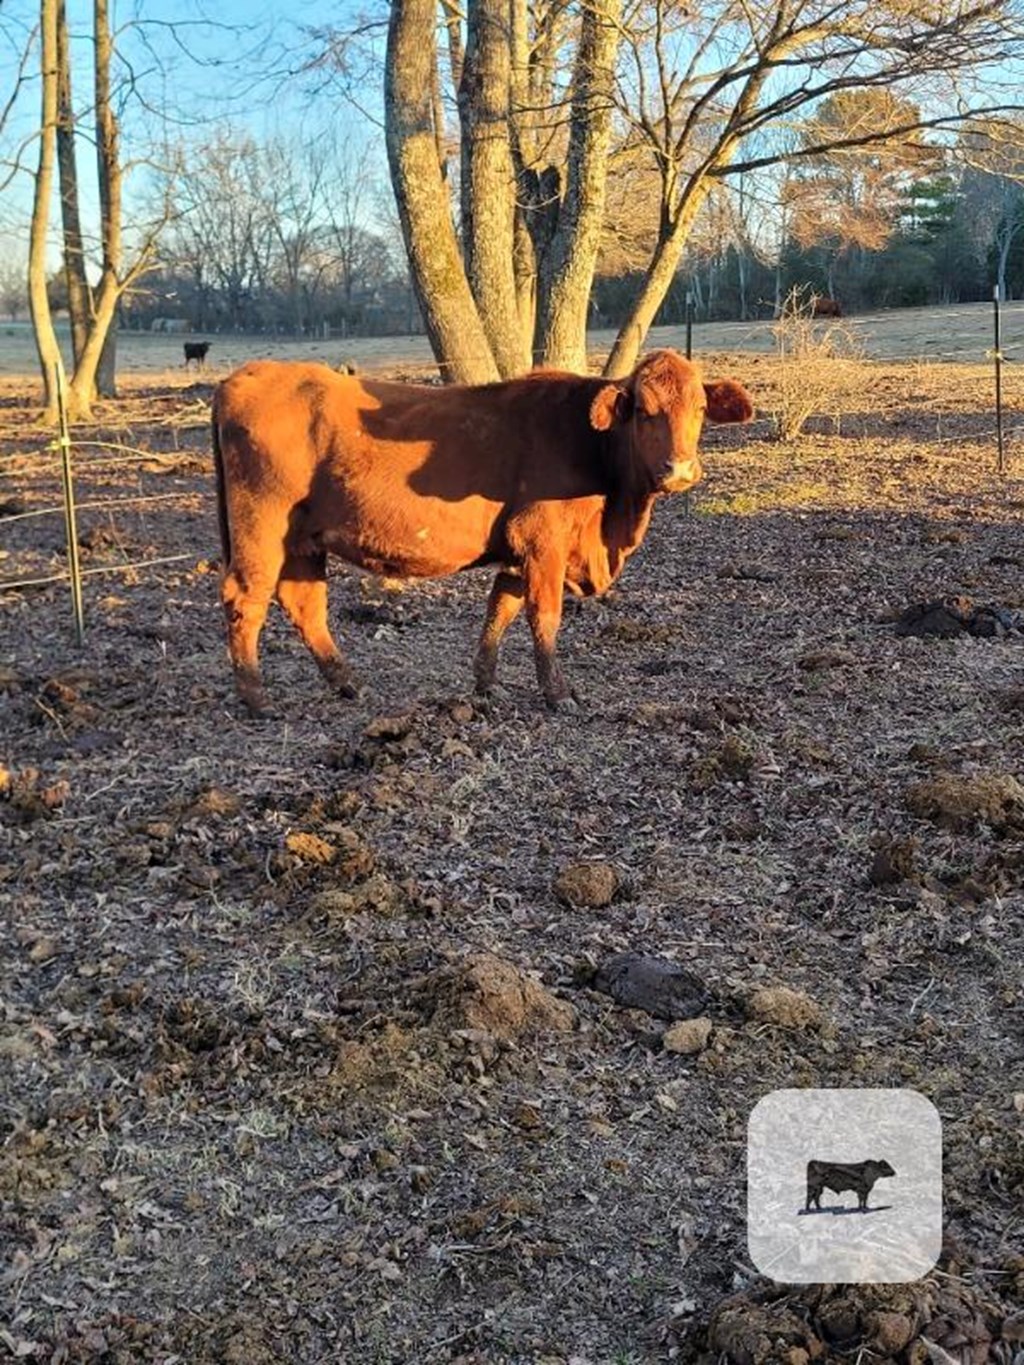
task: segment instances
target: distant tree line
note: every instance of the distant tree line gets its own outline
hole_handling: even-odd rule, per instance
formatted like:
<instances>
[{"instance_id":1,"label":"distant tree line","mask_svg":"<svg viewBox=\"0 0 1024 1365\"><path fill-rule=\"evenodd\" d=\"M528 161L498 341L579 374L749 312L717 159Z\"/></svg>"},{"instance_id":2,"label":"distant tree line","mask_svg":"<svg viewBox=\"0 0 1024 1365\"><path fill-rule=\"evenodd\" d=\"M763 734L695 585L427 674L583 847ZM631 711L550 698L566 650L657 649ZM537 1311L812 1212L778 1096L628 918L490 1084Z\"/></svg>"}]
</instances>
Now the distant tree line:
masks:
<instances>
[{"instance_id":1,"label":"distant tree line","mask_svg":"<svg viewBox=\"0 0 1024 1365\"><path fill-rule=\"evenodd\" d=\"M798 285L840 300L847 312L988 300L998 282L1004 299L1024 299L1024 154L1003 141L996 154L980 130L953 149L934 149L926 156L885 170L876 163L866 185L864 165L858 167L858 184L843 186L850 169L825 159L813 177L779 176L770 202L749 193L744 204L741 186L724 187L710 199L656 320L667 325L684 321L689 293L695 317L705 320L755 319L773 316L791 288ZM593 294L592 324L620 325L642 280L639 272L599 270ZM770 229L759 238L754 226L758 218Z\"/></svg>"},{"instance_id":2,"label":"distant tree line","mask_svg":"<svg viewBox=\"0 0 1024 1365\"><path fill-rule=\"evenodd\" d=\"M343 336L415 331L419 324L399 236L387 220L387 201L369 150L356 150L341 140L277 139L264 144L224 126L201 143L181 148L158 193L170 207L170 220L160 240L153 267L122 308L123 326L149 328L159 319L187 319L196 331L271 331L299 335L321 335L326 328Z\"/></svg>"}]
</instances>

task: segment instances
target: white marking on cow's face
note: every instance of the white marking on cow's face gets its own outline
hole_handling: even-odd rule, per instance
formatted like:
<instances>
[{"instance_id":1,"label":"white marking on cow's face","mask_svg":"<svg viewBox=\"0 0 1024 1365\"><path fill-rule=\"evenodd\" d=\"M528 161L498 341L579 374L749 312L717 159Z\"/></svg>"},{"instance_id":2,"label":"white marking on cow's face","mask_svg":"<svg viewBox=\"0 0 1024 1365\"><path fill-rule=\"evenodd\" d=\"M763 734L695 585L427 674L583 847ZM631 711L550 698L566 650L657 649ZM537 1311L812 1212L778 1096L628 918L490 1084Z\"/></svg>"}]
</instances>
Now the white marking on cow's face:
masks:
<instances>
[{"instance_id":1,"label":"white marking on cow's face","mask_svg":"<svg viewBox=\"0 0 1024 1365\"><path fill-rule=\"evenodd\" d=\"M430 527L421 527L416 533L417 540L424 540L430 535Z\"/></svg>"},{"instance_id":2,"label":"white marking on cow's face","mask_svg":"<svg viewBox=\"0 0 1024 1365\"><path fill-rule=\"evenodd\" d=\"M662 483L663 489L668 492L682 492L691 488L700 481L703 475L703 470L699 459L696 455L692 458L673 461L671 473Z\"/></svg>"}]
</instances>

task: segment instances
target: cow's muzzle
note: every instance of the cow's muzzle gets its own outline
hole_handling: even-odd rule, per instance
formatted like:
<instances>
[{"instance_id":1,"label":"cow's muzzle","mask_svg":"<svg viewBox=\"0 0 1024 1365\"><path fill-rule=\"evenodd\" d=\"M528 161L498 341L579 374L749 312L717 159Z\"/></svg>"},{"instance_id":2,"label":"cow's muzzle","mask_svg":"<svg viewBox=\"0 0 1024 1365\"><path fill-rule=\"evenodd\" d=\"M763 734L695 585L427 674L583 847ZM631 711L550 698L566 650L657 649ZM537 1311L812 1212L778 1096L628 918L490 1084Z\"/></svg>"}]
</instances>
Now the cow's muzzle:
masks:
<instances>
[{"instance_id":1,"label":"cow's muzzle","mask_svg":"<svg viewBox=\"0 0 1024 1365\"><path fill-rule=\"evenodd\" d=\"M683 492L694 486L702 478L703 472L699 459L695 457L688 460L675 461L668 468L661 487L667 492Z\"/></svg>"}]
</instances>

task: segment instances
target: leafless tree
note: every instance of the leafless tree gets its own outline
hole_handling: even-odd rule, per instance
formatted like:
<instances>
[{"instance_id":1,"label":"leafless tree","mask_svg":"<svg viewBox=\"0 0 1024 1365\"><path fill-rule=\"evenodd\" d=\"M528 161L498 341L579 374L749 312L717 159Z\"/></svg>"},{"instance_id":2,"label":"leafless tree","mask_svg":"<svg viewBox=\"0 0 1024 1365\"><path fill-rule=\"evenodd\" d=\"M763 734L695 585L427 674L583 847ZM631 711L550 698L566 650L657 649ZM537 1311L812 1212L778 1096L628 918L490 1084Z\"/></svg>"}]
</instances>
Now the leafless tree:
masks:
<instances>
[{"instance_id":1,"label":"leafless tree","mask_svg":"<svg viewBox=\"0 0 1024 1365\"><path fill-rule=\"evenodd\" d=\"M961 190L970 210L972 224L986 245L993 244L996 254L997 288L1005 300L1007 264L1013 243L1024 230L1024 116L1012 119L972 121L964 130L955 153L965 169Z\"/></svg>"},{"instance_id":2,"label":"leafless tree","mask_svg":"<svg viewBox=\"0 0 1024 1365\"><path fill-rule=\"evenodd\" d=\"M39 46L41 103L39 123L38 151L30 235L28 276L30 309L45 392L45 416L52 421L56 416L58 400L56 370L60 355L52 320L47 290L46 257L50 202L53 184L58 110L58 21L57 0L42 0L40 12Z\"/></svg>"},{"instance_id":3,"label":"leafless tree","mask_svg":"<svg viewBox=\"0 0 1024 1365\"><path fill-rule=\"evenodd\" d=\"M114 393L114 358L112 332L118 301L149 266L158 225L141 234L131 259L126 259L122 229L124 167L119 146L120 130L114 107L111 72L114 55L108 0L93 0L91 32L94 142L100 217L98 279L91 288L85 278L78 175L71 140L74 136L72 103L71 47L60 0L41 0L40 68L43 100L30 248L30 294L37 347L44 376L47 414L52 416L55 400L51 369L59 351L48 306L44 307L40 293L45 293L45 243L49 220L54 151L59 127L62 145L61 178L66 260L70 262L69 299L76 318L73 371L68 386L68 409L73 420L89 416L99 387L108 395Z\"/></svg>"},{"instance_id":4,"label":"leafless tree","mask_svg":"<svg viewBox=\"0 0 1024 1365\"><path fill-rule=\"evenodd\" d=\"M606 367L611 374L625 373L632 364L671 282L701 208L717 180L773 164L783 153L773 148L750 150L750 138L765 128L787 126L827 98L844 91L881 89L929 96L929 107L941 109L881 128L834 128L787 155L808 160L827 152L920 138L926 128L954 127L970 109L970 82L992 64L1011 59L1018 50L1022 31L1018 0L902 0L894 4L867 0L742 0L714 0L696 13L680 0L635 0L625 19L627 61L618 84L619 111L658 169L661 181L659 238L630 314L622 326Z\"/></svg>"}]
</instances>

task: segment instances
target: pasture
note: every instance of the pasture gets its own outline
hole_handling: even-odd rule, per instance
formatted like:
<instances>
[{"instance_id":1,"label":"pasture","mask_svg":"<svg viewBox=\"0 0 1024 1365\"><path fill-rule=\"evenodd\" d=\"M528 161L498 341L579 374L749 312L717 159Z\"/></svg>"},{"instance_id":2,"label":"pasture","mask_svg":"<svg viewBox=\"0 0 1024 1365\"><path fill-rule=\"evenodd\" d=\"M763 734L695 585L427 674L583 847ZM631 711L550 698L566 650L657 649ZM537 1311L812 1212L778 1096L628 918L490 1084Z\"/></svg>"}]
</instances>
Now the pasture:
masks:
<instances>
[{"instance_id":1,"label":"pasture","mask_svg":"<svg viewBox=\"0 0 1024 1365\"><path fill-rule=\"evenodd\" d=\"M251 354L296 354L287 344L215 338L207 374L183 374L180 337L123 337L124 397L76 434L88 639L75 649L66 584L3 586L59 573L65 561L60 517L30 515L60 501L47 434L31 425L31 359L0 335L0 1133L0 1240L6 1249L0 1339L11 1354L39 1361L630 1363L669 1361L802 1365L810 1359L1016 1361L1024 1303L1021 1208L1024 1200L1024 637L901 638L892 624L908 604L953 595L1023 609L1024 379L1006 367L1009 473L996 476L988 340L991 312L983 306L854 321L868 359L841 362L819 415L787 446L770 436L781 379L765 333L738 323L694 331L707 376L741 378L761 410L752 426L705 431L705 481L691 498L659 503L648 538L608 598L567 609L559 649L584 702L576 713L548 713L538 698L525 625L509 632L498 698L473 697L470 664L490 579L485 571L412 585L332 569L332 623L366 689L351 703L327 695L302 643L275 611L264 636L264 675L282 716L254 723L241 714L224 654L207 411L214 378ZM944 1118L946 1239L940 1273L914 1285L772 1289L749 1266L744 1223L747 1114L771 1088L844 1085L917 1088ZM665 956L700 978L710 1031L692 1054L665 1047L666 1022L596 990L597 969L626 950ZM315 355L406 374L426 365L423 343L327 343ZM1003 317L1010 357L1024 306Z\"/></svg>"}]
</instances>

